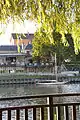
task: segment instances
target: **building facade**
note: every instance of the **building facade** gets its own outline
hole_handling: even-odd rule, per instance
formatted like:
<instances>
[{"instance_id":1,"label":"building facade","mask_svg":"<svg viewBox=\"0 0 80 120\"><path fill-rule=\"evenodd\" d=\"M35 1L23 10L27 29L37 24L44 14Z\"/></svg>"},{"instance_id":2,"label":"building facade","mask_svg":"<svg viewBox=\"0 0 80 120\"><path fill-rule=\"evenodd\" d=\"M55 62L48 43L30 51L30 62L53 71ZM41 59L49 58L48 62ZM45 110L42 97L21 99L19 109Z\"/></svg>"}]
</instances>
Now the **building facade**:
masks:
<instances>
[{"instance_id":1,"label":"building facade","mask_svg":"<svg viewBox=\"0 0 80 120\"><path fill-rule=\"evenodd\" d=\"M34 34L26 33L13 33L12 32L10 41L11 45L25 45L28 46L26 45L31 44L34 37Z\"/></svg>"},{"instance_id":2,"label":"building facade","mask_svg":"<svg viewBox=\"0 0 80 120\"><path fill-rule=\"evenodd\" d=\"M10 65L14 64L19 65L23 65L25 64L23 63L28 64L32 58L32 41L34 37L34 34L31 34L27 33L29 34L23 33L25 34L19 33L12 33L11 36L11 40L10 38L11 45L1 45L0 48L0 65Z\"/></svg>"}]
</instances>

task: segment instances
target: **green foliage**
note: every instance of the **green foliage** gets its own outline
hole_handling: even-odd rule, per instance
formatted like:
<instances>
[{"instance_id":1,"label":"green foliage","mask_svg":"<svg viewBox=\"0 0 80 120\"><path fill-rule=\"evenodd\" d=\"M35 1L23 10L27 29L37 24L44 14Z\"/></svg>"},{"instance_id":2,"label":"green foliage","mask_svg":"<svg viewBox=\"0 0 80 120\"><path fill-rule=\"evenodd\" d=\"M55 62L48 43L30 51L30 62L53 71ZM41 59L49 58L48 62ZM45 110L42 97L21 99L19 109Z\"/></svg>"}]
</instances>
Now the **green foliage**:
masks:
<instances>
[{"instance_id":1,"label":"green foliage","mask_svg":"<svg viewBox=\"0 0 80 120\"><path fill-rule=\"evenodd\" d=\"M51 46L50 42L49 37L45 32L44 29L43 31L41 27L41 32L39 31L36 32L35 35L33 42L32 41L33 47L33 57L39 57L40 59L45 58L46 60L46 56L49 56L50 50L50 46Z\"/></svg>"},{"instance_id":2,"label":"green foliage","mask_svg":"<svg viewBox=\"0 0 80 120\"><path fill-rule=\"evenodd\" d=\"M59 44L61 41L62 35L58 32L53 31L53 37L55 44Z\"/></svg>"},{"instance_id":3,"label":"green foliage","mask_svg":"<svg viewBox=\"0 0 80 120\"><path fill-rule=\"evenodd\" d=\"M23 22L25 19L29 19L33 20L38 23L39 27L36 33L35 32L35 37L33 43L33 56L45 56L51 53L52 54L54 53L52 52L62 51L62 48L66 47L64 48L66 49L69 45L70 47L70 52L72 48L74 53L74 50L77 55L80 51L80 1L78 0L2 0L0 3L0 21L5 23L8 22L9 19L11 19L14 21L22 20ZM71 34L71 38L69 35L69 39L65 38L66 37L65 34L69 34L67 33ZM54 51L54 49L50 49L52 45L56 47ZM68 45L67 47L64 46L64 40L67 46ZM72 40L72 42L70 45L70 41ZM64 38L62 37L63 35L64 37ZM60 52L59 53L60 55Z\"/></svg>"},{"instance_id":4,"label":"green foliage","mask_svg":"<svg viewBox=\"0 0 80 120\"><path fill-rule=\"evenodd\" d=\"M17 20L18 19L23 19L24 18L23 14L25 10L26 4L25 0L2 0L0 3L0 21L4 22L2 23L7 23L9 19Z\"/></svg>"},{"instance_id":5,"label":"green foliage","mask_svg":"<svg viewBox=\"0 0 80 120\"><path fill-rule=\"evenodd\" d=\"M40 36L40 41L42 42L42 46L39 48L37 50L35 46L36 52L36 54L38 50L38 55L41 55L41 52L46 54L51 52L52 55L52 50L57 53L57 56L63 56L71 57L71 58L75 57L75 53L78 53L80 51L79 40L80 33L79 28L77 31L76 28L78 26L80 26L79 17L80 15L79 10L80 12L79 6L80 8L80 3L79 1L71 0L55 0L55 2L54 3L50 1L49 2L47 6L47 2L38 0L40 6L37 12L39 14L35 14L37 15L36 18L35 18L40 25L39 31L40 35L42 32L40 28L43 28L45 36ZM44 44L43 41L44 39L44 43L47 40L50 42L48 45L44 45ZM50 45L54 46L54 49L51 50L49 46ZM33 46L33 53L35 56L34 44ZM63 34L65 38L62 40L62 35L60 34ZM49 35L51 37L46 37L48 38L44 37ZM64 46L65 43L66 43L67 46ZM66 42L64 43L64 40L65 39ZM41 44L38 43L40 47ZM37 42L37 38L35 38L36 40ZM44 50L43 47L43 45L44 46ZM76 40L77 38L77 42ZM67 52L67 56L66 54ZM38 16L40 17L37 17ZM47 34L48 33L50 34ZM38 35L37 36L38 38Z\"/></svg>"},{"instance_id":6,"label":"green foliage","mask_svg":"<svg viewBox=\"0 0 80 120\"><path fill-rule=\"evenodd\" d=\"M45 32L39 31L35 33L35 37L33 41L33 56L35 59L40 58L38 59L43 60L47 61L45 60L51 60L52 58L52 54L53 56L56 52L58 64L60 65L64 60L69 58L70 59L74 59L75 56L74 53L73 49L71 48L71 44L67 46L64 45L64 43L62 43L62 35L58 32L54 32L51 34L55 36L53 36L53 41L55 41L51 43L49 38L45 31L43 31Z\"/></svg>"}]
</instances>

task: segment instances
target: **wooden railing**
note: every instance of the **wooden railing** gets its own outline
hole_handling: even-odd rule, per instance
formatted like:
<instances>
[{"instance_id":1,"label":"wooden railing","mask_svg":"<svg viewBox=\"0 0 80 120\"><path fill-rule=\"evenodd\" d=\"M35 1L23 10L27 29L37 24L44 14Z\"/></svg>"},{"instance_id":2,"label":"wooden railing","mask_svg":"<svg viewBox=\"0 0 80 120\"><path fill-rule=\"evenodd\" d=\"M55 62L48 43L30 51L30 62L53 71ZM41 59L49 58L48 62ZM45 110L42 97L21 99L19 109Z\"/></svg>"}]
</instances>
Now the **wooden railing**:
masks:
<instances>
[{"instance_id":1,"label":"wooden railing","mask_svg":"<svg viewBox=\"0 0 80 120\"><path fill-rule=\"evenodd\" d=\"M32 96L34 95L30 96L32 95L28 96L17 97L5 98L0 98L0 102L3 101L13 101L14 103L14 100L22 100L22 99L26 100L29 99L27 100L32 99L38 99L36 100L46 98L46 100L47 102L39 104L33 105L35 104L29 105L21 106L23 105L17 106L13 106L12 108L12 106L0 108L0 120L4 120L3 119L4 110L5 111L7 111L6 116L8 117L4 119L5 120L77 120L77 107L79 107L80 103L80 102L75 102L75 101L67 103L68 102L64 103L54 103L53 99L55 98L66 97L66 98L73 97L80 97L80 93L72 93L68 94L62 94L46 95L38 95ZM22 109L24 114L23 119L21 119L20 114L20 113ZM29 113L30 108L32 111L32 118L29 118L30 114ZM12 111L14 111L15 109L15 112L14 119L12 119ZM63 113L61 116L61 110L63 106ZM69 110L71 106L71 113ZM46 114L45 112L46 110ZM39 113L39 115L37 114ZM38 110L38 113L37 112Z\"/></svg>"}]
</instances>

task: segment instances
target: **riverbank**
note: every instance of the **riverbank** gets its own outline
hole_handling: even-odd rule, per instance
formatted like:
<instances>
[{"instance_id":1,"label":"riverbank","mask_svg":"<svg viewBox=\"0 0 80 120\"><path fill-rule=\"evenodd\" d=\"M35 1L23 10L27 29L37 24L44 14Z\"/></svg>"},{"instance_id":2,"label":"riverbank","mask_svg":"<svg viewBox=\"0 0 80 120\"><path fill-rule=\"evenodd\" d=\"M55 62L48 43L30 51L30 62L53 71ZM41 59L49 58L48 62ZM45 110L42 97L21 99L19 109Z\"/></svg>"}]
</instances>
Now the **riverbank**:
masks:
<instances>
[{"instance_id":1,"label":"riverbank","mask_svg":"<svg viewBox=\"0 0 80 120\"><path fill-rule=\"evenodd\" d=\"M57 81L56 79L56 75L52 73L44 73L38 72L39 73L28 72L30 73L22 72L18 73L20 72L16 73L1 73L0 76L0 85L5 84L64 84L71 83L73 81L77 82L77 80L79 84L80 80L80 75L78 76L59 76L59 74L57 74Z\"/></svg>"},{"instance_id":2,"label":"riverbank","mask_svg":"<svg viewBox=\"0 0 80 120\"><path fill-rule=\"evenodd\" d=\"M27 73L23 73L19 72L21 73L6 73L0 74L0 84L34 84L39 81L41 81L44 80L42 81L47 80L55 80L55 75L51 73L29 73L31 72Z\"/></svg>"}]
</instances>

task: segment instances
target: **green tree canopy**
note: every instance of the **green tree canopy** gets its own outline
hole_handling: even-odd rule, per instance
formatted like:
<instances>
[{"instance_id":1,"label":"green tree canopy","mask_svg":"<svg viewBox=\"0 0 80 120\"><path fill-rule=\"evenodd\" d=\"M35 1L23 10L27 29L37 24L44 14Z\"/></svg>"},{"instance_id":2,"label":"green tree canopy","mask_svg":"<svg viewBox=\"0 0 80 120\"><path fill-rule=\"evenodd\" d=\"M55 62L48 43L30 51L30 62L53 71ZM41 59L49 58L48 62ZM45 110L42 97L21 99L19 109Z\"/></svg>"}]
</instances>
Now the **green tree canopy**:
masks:
<instances>
[{"instance_id":1,"label":"green tree canopy","mask_svg":"<svg viewBox=\"0 0 80 120\"><path fill-rule=\"evenodd\" d=\"M17 19L15 18L24 19L32 19L37 20L35 21L41 24L46 23L47 23L47 25L49 24L52 28L53 30L53 25L54 23L54 28L59 29L60 27L60 30L65 28L65 29L69 29L71 30L69 25L73 26L71 25L76 22L76 23L80 23L80 1L78 0L2 0L0 3L0 21L4 21L10 18L12 18ZM55 24L56 21L56 26Z\"/></svg>"},{"instance_id":2,"label":"green tree canopy","mask_svg":"<svg viewBox=\"0 0 80 120\"><path fill-rule=\"evenodd\" d=\"M39 41L39 37L41 41L43 46L43 42L44 40L44 45L48 42L53 45L55 44L55 32L58 32L63 35L62 36L63 39L61 39L64 44L70 45L72 44L71 43L67 38L65 35L67 34L71 34L70 40L71 39L73 40L72 45L74 45L75 46L71 48L76 52L74 53L79 53L80 51L80 1L78 0L4 0L0 1L0 21L6 23L11 19L14 21L19 19L24 21L25 19L29 19L34 20L38 23L39 27L37 33L39 33L34 35L38 37L35 37L38 43ZM35 52L41 51L41 47L39 46L38 50L37 47L33 46L33 49L37 49L37 51ZM57 39L57 36L56 37Z\"/></svg>"},{"instance_id":3,"label":"green tree canopy","mask_svg":"<svg viewBox=\"0 0 80 120\"><path fill-rule=\"evenodd\" d=\"M57 0L53 1L49 0L48 2L44 0L43 1L39 0L41 1L38 0L35 4L35 5L32 9L32 13L36 13L32 15L32 19L33 18L37 21L40 26L40 27L36 35L41 37L42 30L43 30L47 39L43 38L43 35L41 39L47 40L51 43L50 44L54 45L56 42L55 43L56 38L58 41L57 33L55 36L55 32L56 33L60 32L58 33L62 34L62 43L67 44L65 45L70 46L70 51L72 51L71 53L72 55L72 52L77 54L80 52L80 44L79 46L80 40L80 28L79 30L80 26L80 2L76 0ZM42 46L40 49L37 49L41 51ZM34 8L35 10L37 12L34 12ZM33 45L33 49L34 51L34 47ZM35 39L37 39L36 37ZM40 47L40 44L39 45Z\"/></svg>"},{"instance_id":4,"label":"green tree canopy","mask_svg":"<svg viewBox=\"0 0 80 120\"><path fill-rule=\"evenodd\" d=\"M4 23L6 23L10 20L9 19L15 20L14 21L18 19L22 19L23 21L25 10L26 4L25 0L1 0L0 3L0 21Z\"/></svg>"}]
</instances>

